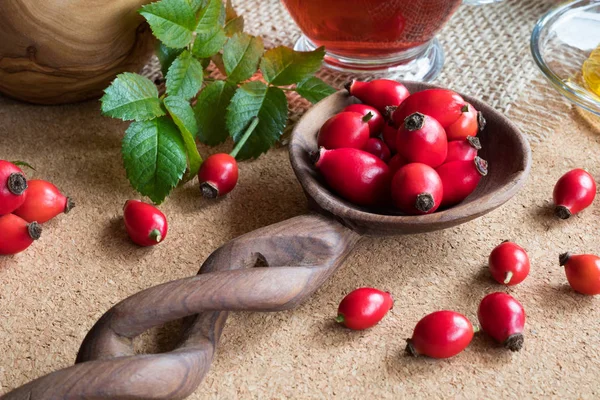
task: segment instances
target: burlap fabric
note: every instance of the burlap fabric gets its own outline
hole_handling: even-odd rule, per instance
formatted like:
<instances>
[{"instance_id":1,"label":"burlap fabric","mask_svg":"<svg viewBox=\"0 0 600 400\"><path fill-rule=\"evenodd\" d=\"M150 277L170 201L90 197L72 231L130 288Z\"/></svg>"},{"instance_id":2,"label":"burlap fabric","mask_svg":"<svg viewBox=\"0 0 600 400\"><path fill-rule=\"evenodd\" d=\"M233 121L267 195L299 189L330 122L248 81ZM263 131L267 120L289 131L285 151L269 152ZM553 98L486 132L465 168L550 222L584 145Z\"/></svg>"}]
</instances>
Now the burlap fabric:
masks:
<instances>
[{"instance_id":1,"label":"burlap fabric","mask_svg":"<svg viewBox=\"0 0 600 400\"><path fill-rule=\"evenodd\" d=\"M597 120L562 101L538 74L529 55L529 35L536 19L553 4L549 1L507 0L499 4L472 8L462 7L439 36L446 51L446 66L437 83L480 97L506 113L532 138L534 162L527 186L507 205L479 219L450 230L421 235L363 240L343 268L300 309L281 313L232 314L224 332L213 367L193 399L374 398L598 398L600 309L595 299L571 292L557 261L559 251L579 252L598 252L598 204L566 222L552 219L550 205L552 185L568 168L583 167L600 177ZM152 249L141 249L128 242L120 216L125 199L137 197L126 180L119 153L120 141L127 124L100 116L97 101L54 107L33 106L0 97L0 158L27 160L38 169L28 175L52 180L79 203L72 213L45 224L44 236L30 250L17 256L0 259L0 394L71 363L86 332L103 312L126 296L159 283L195 274L201 262L218 246L241 234L308 211L302 191L294 176L284 148L275 149L254 162L242 163L239 188L220 201L203 201L194 182L179 189L161 208L171 220L168 240ZM403 358L404 339L423 315L439 309L455 309L475 321L478 302L487 293L503 289L491 281L484 266L490 250L505 238L515 240L527 249L533 264L530 278L509 291L524 304L528 314L525 348L519 353L509 353L481 334L463 354L447 361ZM380 326L364 332L349 332L331 322L342 295L359 286L373 286L392 291L397 304ZM278 1L234 1L244 15L250 32L264 36L267 46L292 45L299 33ZM148 333L135 344L140 351L160 351L172 347L177 325ZM323 69L320 75L338 88L349 77ZM293 103L292 118L296 118L309 105L299 100ZM156 66L150 65L146 73L156 73Z\"/></svg>"}]
</instances>

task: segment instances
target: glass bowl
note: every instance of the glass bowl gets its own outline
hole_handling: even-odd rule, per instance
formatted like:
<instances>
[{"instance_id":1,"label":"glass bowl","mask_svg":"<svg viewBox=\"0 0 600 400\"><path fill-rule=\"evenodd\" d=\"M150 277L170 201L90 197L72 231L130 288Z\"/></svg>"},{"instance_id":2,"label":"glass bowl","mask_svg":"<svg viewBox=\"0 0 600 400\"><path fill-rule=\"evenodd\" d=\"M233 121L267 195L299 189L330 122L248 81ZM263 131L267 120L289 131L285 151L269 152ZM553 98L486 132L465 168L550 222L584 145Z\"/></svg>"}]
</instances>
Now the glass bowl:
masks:
<instances>
[{"instance_id":1,"label":"glass bowl","mask_svg":"<svg viewBox=\"0 0 600 400\"><path fill-rule=\"evenodd\" d=\"M546 77L562 95L577 105L595 114L600 115L600 97L587 89L583 80L581 71L583 63L594 49L600 45L600 0L580 0L562 4L551 10L538 21L534 28L531 39L531 49L534 60Z\"/></svg>"}]
</instances>

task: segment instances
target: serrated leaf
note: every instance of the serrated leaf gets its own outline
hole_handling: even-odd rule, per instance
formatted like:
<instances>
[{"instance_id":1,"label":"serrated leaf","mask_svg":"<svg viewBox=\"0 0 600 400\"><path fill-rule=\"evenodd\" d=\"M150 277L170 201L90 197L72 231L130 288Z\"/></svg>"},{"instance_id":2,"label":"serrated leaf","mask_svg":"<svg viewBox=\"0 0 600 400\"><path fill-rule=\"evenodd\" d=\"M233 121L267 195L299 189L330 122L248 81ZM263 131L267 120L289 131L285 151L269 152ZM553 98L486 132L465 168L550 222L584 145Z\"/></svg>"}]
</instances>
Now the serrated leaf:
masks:
<instances>
[{"instance_id":1,"label":"serrated leaf","mask_svg":"<svg viewBox=\"0 0 600 400\"><path fill-rule=\"evenodd\" d=\"M134 188L143 195L147 196L155 203L160 204L177 184L183 175L187 167L185 146L176 125L168 117L164 116L149 121L133 122L126 131L122 146L123 159L128 179Z\"/></svg>"},{"instance_id":2,"label":"serrated leaf","mask_svg":"<svg viewBox=\"0 0 600 400\"><path fill-rule=\"evenodd\" d=\"M148 22L155 36L168 47L177 48L182 48L188 45L191 41L193 37L193 32L196 26L196 20L194 11L191 4L187 1L175 0L163 0L143 6L139 12Z\"/></svg>"},{"instance_id":3,"label":"serrated leaf","mask_svg":"<svg viewBox=\"0 0 600 400\"><path fill-rule=\"evenodd\" d=\"M224 27L225 34L229 37L233 36L236 32L237 33L243 32L244 26L244 20L243 16L239 16L227 22L225 26Z\"/></svg>"},{"instance_id":4,"label":"serrated leaf","mask_svg":"<svg viewBox=\"0 0 600 400\"><path fill-rule=\"evenodd\" d=\"M217 80L204 88L198 97L196 105L194 107L198 128L198 139L203 143L210 145L215 145L224 142L229 135L226 127L225 116L227 109L236 90L236 85L225 81Z\"/></svg>"},{"instance_id":5,"label":"serrated leaf","mask_svg":"<svg viewBox=\"0 0 600 400\"><path fill-rule=\"evenodd\" d=\"M299 52L284 46L280 46L267 51L261 60L260 67L266 81L274 85L288 85L300 82L313 75L320 68L325 52L324 47L320 47L314 51L306 52Z\"/></svg>"},{"instance_id":6,"label":"serrated leaf","mask_svg":"<svg viewBox=\"0 0 600 400\"><path fill-rule=\"evenodd\" d=\"M224 32L223 28L219 27L209 31L204 31L198 32L191 52L198 58L205 58L210 57L220 51L227 40L227 37Z\"/></svg>"},{"instance_id":7,"label":"serrated leaf","mask_svg":"<svg viewBox=\"0 0 600 400\"><path fill-rule=\"evenodd\" d=\"M166 93L170 96L179 96L188 100L195 96L201 88L203 79L203 68L200 62L193 57L189 51L185 50L180 54L172 64L166 76Z\"/></svg>"},{"instance_id":8,"label":"serrated leaf","mask_svg":"<svg viewBox=\"0 0 600 400\"><path fill-rule=\"evenodd\" d=\"M154 83L147 78L137 74L125 72L121 74L105 89L105 93L101 99L101 111L105 115L126 120L135 120L140 121L149 120L164 115L165 113L161 106L161 102L158 96L158 91Z\"/></svg>"},{"instance_id":9,"label":"serrated leaf","mask_svg":"<svg viewBox=\"0 0 600 400\"><path fill-rule=\"evenodd\" d=\"M171 48L165 45L161 42L157 41L156 51L155 52L158 58L161 65L161 72L165 77L169 68L173 62L177 57L184 49L177 49Z\"/></svg>"},{"instance_id":10,"label":"serrated leaf","mask_svg":"<svg viewBox=\"0 0 600 400\"><path fill-rule=\"evenodd\" d=\"M194 113L190 105L188 100L177 96L169 96L164 99L164 104L176 125L179 129L184 142L188 159L188 176L192 178L197 174L202 163L202 159L198 151L195 140L198 128Z\"/></svg>"},{"instance_id":11,"label":"serrated leaf","mask_svg":"<svg viewBox=\"0 0 600 400\"><path fill-rule=\"evenodd\" d=\"M224 9L223 4L221 0L208 0L207 4L199 11L197 23L195 29L198 32L209 31L213 31L217 27L221 27L223 23L221 21L221 15L224 14Z\"/></svg>"},{"instance_id":12,"label":"serrated leaf","mask_svg":"<svg viewBox=\"0 0 600 400\"><path fill-rule=\"evenodd\" d=\"M248 79L256 72L260 58L264 50L263 42L261 38L248 35L244 33L238 33L231 37L223 48L223 62L228 80L235 82L240 82Z\"/></svg>"},{"instance_id":13,"label":"serrated leaf","mask_svg":"<svg viewBox=\"0 0 600 400\"><path fill-rule=\"evenodd\" d=\"M330 86L317 77L311 77L297 84L296 88L296 92L306 99L312 103L315 103L336 92L336 89Z\"/></svg>"},{"instance_id":14,"label":"serrated leaf","mask_svg":"<svg viewBox=\"0 0 600 400\"><path fill-rule=\"evenodd\" d=\"M274 87L269 87L259 80L243 84L236 92L227 110L226 121L228 130L236 143L240 140L254 117L259 117L259 122L256 128L236 157L241 160L258 157L272 147L279 139L286 125L288 108L286 96L282 90Z\"/></svg>"}]
</instances>

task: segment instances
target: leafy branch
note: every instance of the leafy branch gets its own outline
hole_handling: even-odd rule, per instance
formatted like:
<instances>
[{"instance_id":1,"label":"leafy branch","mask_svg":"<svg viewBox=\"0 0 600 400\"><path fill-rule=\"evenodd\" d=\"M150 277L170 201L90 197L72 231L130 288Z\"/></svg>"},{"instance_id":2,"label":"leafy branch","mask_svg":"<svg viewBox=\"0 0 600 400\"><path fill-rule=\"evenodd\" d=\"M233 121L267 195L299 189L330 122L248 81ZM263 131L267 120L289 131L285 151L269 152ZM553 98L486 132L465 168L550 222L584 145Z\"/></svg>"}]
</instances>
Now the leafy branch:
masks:
<instances>
[{"instance_id":1,"label":"leafy branch","mask_svg":"<svg viewBox=\"0 0 600 400\"><path fill-rule=\"evenodd\" d=\"M321 65L324 55L323 47L311 52L298 52L283 46L265 51L262 39L243 32L244 19L236 13L229 0L225 4L220 0L162 0L142 7L139 12L148 22L159 43L156 51L166 83L165 95L160 96L154 83L141 75L130 73L120 74L105 91L101 101L104 115L132 122L123 137L122 154L128 179L136 190L159 205L179 183L194 178L203 162L195 141L212 146L222 143L229 137L233 137L236 159L241 160L256 158L270 149L280 138L287 124L288 104L284 91L294 91L314 103L336 91L314 75ZM226 77L222 79L208 78L210 68L217 68ZM260 68L263 80L252 80Z\"/></svg>"}]
</instances>

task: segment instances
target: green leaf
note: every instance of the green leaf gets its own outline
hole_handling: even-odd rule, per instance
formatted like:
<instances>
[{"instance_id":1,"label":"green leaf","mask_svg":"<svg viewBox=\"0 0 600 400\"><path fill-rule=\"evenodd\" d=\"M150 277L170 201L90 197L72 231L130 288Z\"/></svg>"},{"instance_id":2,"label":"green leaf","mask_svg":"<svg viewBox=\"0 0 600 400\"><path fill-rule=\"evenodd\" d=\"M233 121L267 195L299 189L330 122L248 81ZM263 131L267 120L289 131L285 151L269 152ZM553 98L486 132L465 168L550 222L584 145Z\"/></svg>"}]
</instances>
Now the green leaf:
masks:
<instances>
[{"instance_id":1,"label":"green leaf","mask_svg":"<svg viewBox=\"0 0 600 400\"><path fill-rule=\"evenodd\" d=\"M227 39L223 28L218 27L210 31L204 31L198 32L191 52L198 58L203 58L210 57L220 51Z\"/></svg>"},{"instance_id":2,"label":"green leaf","mask_svg":"<svg viewBox=\"0 0 600 400\"><path fill-rule=\"evenodd\" d=\"M221 27L222 23L220 20L223 13L223 4L221 0L208 0L207 4L202 8L198 14L198 20L195 28L196 32L209 31L213 31L217 27Z\"/></svg>"},{"instance_id":3,"label":"green leaf","mask_svg":"<svg viewBox=\"0 0 600 400\"><path fill-rule=\"evenodd\" d=\"M324 47L320 47L314 51L308 52L298 52L284 46L280 46L266 52L261 61L260 67L266 81L274 85L290 85L305 80L319 70L325 53Z\"/></svg>"},{"instance_id":4,"label":"green leaf","mask_svg":"<svg viewBox=\"0 0 600 400\"><path fill-rule=\"evenodd\" d=\"M176 125L169 118L165 116L148 121L133 122L126 131L122 146L123 159L128 179L134 188L143 195L147 196L155 203L160 204L182 178L187 166L185 146Z\"/></svg>"},{"instance_id":5,"label":"green leaf","mask_svg":"<svg viewBox=\"0 0 600 400\"><path fill-rule=\"evenodd\" d=\"M206 5L206 0L188 0L195 14L198 10Z\"/></svg>"},{"instance_id":6,"label":"green leaf","mask_svg":"<svg viewBox=\"0 0 600 400\"><path fill-rule=\"evenodd\" d=\"M193 178L197 173L202 163L202 159L198 151L195 141L195 137L198 131L198 128L194 113L190 105L188 100L177 96L169 96L164 99L164 104L176 125L179 129L184 142L188 159L188 177Z\"/></svg>"},{"instance_id":7,"label":"green leaf","mask_svg":"<svg viewBox=\"0 0 600 400\"><path fill-rule=\"evenodd\" d=\"M100 100L102 113L109 116L126 120L133 120L142 121L152 119L164 115L165 113L161 106L161 102L158 96L158 90L152 81L140 75L126 72L119 75L117 77L105 91L104 95Z\"/></svg>"},{"instance_id":8,"label":"green leaf","mask_svg":"<svg viewBox=\"0 0 600 400\"><path fill-rule=\"evenodd\" d=\"M330 86L317 77L309 77L309 78L297 84L296 88L296 92L306 99L312 103L316 103L326 97L336 92L336 89Z\"/></svg>"},{"instance_id":9,"label":"green leaf","mask_svg":"<svg viewBox=\"0 0 600 400\"><path fill-rule=\"evenodd\" d=\"M200 62L193 57L186 49L177 58L172 64L166 76L166 93L170 96L179 96L188 100L195 96L201 88L203 79L203 68Z\"/></svg>"},{"instance_id":10,"label":"green leaf","mask_svg":"<svg viewBox=\"0 0 600 400\"><path fill-rule=\"evenodd\" d=\"M191 42L196 24L195 14L191 4L187 1L175 0L163 0L143 6L139 12L148 22L155 36L167 46L174 48L182 48L186 46Z\"/></svg>"},{"instance_id":11,"label":"green leaf","mask_svg":"<svg viewBox=\"0 0 600 400\"><path fill-rule=\"evenodd\" d=\"M224 30L227 36L230 37L237 33L243 32L244 26L244 20L243 16L239 16L226 23Z\"/></svg>"},{"instance_id":12,"label":"green leaf","mask_svg":"<svg viewBox=\"0 0 600 400\"><path fill-rule=\"evenodd\" d=\"M210 145L215 145L224 142L229 137L225 122L225 116L227 109L236 90L236 85L225 81L217 80L204 88L200 94L194 107L198 128L198 139L203 143Z\"/></svg>"},{"instance_id":13,"label":"green leaf","mask_svg":"<svg viewBox=\"0 0 600 400\"><path fill-rule=\"evenodd\" d=\"M173 62L182 51L182 49L174 49L164 45L162 42L158 41L155 52L159 60L161 65L161 69L163 76L166 76L169 68Z\"/></svg>"},{"instance_id":14,"label":"green leaf","mask_svg":"<svg viewBox=\"0 0 600 400\"><path fill-rule=\"evenodd\" d=\"M241 160L258 157L272 147L279 139L286 125L288 108L286 96L280 88L268 87L260 81L253 81L242 85L236 92L228 108L226 118L227 127L235 142L239 141L254 117L259 117L258 125L246 143L236 157Z\"/></svg>"},{"instance_id":15,"label":"green leaf","mask_svg":"<svg viewBox=\"0 0 600 400\"><path fill-rule=\"evenodd\" d=\"M228 79L233 82L240 82L248 79L256 72L260 58L264 50L263 42L261 38L248 35L244 33L239 33L230 38L223 48L223 61Z\"/></svg>"}]
</instances>

